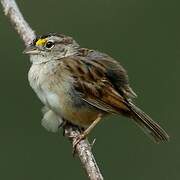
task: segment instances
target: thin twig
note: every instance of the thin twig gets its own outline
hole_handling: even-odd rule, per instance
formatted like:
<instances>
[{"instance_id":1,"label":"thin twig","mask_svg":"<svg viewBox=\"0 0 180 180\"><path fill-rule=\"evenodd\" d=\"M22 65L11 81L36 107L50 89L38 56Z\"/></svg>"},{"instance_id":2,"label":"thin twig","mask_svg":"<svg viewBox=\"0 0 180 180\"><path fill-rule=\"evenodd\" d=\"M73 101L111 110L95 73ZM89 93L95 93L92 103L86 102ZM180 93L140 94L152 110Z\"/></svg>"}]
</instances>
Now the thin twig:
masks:
<instances>
[{"instance_id":1,"label":"thin twig","mask_svg":"<svg viewBox=\"0 0 180 180\"><path fill-rule=\"evenodd\" d=\"M8 16L11 22L26 46L35 38L35 34L34 32L25 20L22 15L15 1L16 0L1 0L1 3L3 7L5 15ZM76 148L76 152L90 180L103 180L103 177L98 167L94 157L91 150L91 146L86 138L85 140L79 141L81 142L77 144ZM65 136L72 142L73 142L75 137L80 134L79 130L76 128L69 125L65 127Z\"/></svg>"}]
</instances>

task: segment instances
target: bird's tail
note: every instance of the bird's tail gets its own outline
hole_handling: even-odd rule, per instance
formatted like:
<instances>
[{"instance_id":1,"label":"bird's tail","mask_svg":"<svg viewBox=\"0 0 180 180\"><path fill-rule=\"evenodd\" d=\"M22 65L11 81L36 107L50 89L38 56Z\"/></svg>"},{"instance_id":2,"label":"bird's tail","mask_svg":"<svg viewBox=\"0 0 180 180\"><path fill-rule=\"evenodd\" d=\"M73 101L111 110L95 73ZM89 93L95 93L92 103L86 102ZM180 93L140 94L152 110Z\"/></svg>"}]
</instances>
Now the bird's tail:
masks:
<instances>
[{"instance_id":1,"label":"bird's tail","mask_svg":"<svg viewBox=\"0 0 180 180\"><path fill-rule=\"evenodd\" d=\"M131 112L131 116L132 118L139 127L148 135L157 143L164 141L168 141L169 139L169 135L155 122L145 113L140 109L133 104L134 103L128 102L128 105Z\"/></svg>"}]
</instances>

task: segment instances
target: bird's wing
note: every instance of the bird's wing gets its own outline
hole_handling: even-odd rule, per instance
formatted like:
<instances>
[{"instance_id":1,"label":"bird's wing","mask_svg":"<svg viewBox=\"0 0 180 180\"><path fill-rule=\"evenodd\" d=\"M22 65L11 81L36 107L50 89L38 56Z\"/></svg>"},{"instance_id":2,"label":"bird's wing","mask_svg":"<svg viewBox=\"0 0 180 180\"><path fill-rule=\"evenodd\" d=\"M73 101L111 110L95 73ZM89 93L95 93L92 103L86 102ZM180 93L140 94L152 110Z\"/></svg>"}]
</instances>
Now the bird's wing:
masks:
<instances>
[{"instance_id":1,"label":"bird's wing","mask_svg":"<svg viewBox=\"0 0 180 180\"><path fill-rule=\"evenodd\" d=\"M133 98L138 97L129 85L129 82L127 73L125 69L123 68L121 64L108 55L100 52L91 50L87 55L87 59L91 61L95 61L96 63L100 63L101 65L105 67L106 71L105 74L106 76L113 85L116 90L119 93L127 98Z\"/></svg>"},{"instance_id":2,"label":"bird's wing","mask_svg":"<svg viewBox=\"0 0 180 180\"><path fill-rule=\"evenodd\" d=\"M83 100L96 107L104 111L114 113L124 113L124 111L130 111L127 105L126 98L129 98L133 96L133 92L129 86L126 72L125 71L120 64L108 56L102 55L101 56L93 55L90 52L90 55L82 56L72 56L63 59L64 64L75 80L74 82L74 86L78 92L80 92Z\"/></svg>"}]
</instances>

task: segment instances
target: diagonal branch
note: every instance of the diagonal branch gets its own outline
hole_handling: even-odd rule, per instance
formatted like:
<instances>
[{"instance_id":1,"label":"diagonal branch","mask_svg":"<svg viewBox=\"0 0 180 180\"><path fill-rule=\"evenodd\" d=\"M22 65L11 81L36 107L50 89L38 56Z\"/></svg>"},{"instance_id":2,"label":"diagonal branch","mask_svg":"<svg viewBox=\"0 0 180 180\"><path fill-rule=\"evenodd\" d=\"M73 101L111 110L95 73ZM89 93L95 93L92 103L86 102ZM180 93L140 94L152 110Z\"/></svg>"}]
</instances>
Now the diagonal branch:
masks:
<instances>
[{"instance_id":1,"label":"diagonal branch","mask_svg":"<svg viewBox=\"0 0 180 180\"><path fill-rule=\"evenodd\" d=\"M32 41L35 37L35 33L34 32L25 20L22 15L15 1L16 0L0 0L4 10L5 15L9 17L10 21L11 22L26 46L32 42ZM88 140L84 139L86 140L82 140L77 144L76 149L77 154L90 180L103 180L103 178L92 153L90 144L89 144ZM79 130L76 128L69 125L65 127L65 136L72 142L73 142L75 137L80 134Z\"/></svg>"},{"instance_id":2,"label":"diagonal branch","mask_svg":"<svg viewBox=\"0 0 180 180\"><path fill-rule=\"evenodd\" d=\"M1 0L1 3L3 7L5 15L9 17L11 22L18 33L21 39L22 39L26 46L32 42L32 41L35 37L35 33L34 32L25 20L22 15L15 1L13 0Z\"/></svg>"}]
</instances>

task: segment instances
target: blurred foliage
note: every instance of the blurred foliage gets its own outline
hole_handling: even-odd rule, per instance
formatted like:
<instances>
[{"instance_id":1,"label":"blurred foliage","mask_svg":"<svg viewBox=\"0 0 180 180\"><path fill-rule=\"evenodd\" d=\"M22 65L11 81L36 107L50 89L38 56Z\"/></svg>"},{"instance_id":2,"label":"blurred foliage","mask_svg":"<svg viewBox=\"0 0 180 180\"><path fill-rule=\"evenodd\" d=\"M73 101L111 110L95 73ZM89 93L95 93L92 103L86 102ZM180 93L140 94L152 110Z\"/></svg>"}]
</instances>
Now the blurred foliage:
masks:
<instances>
[{"instance_id":1,"label":"blurred foliage","mask_svg":"<svg viewBox=\"0 0 180 180\"><path fill-rule=\"evenodd\" d=\"M137 93L138 97L136 103L156 120L169 132L171 139L170 143L156 145L151 142L131 121L121 117L113 117L106 119L96 127L91 135L90 140L96 137L97 139L93 149L100 167L106 179L145 180L180 180L180 174L179 170L180 164L179 156L180 148L180 137L179 128L180 124L179 115L180 84L179 80L180 74L180 1L176 0L150 0L146 1L140 0L78 0L74 1L70 0L41 0L37 1L19 0L18 4L27 20L37 33L56 32L62 32L72 36L84 47L94 48L107 53L120 61L128 71L131 85ZM7 18L3 14L1 9L0 14L0 27L1 50L0 73L1 115L0 138L1 145L0 152L0 179L7 180L13 179L22 180L32 180L87 179L78 160L74 159L71 154L71 144L61 135L46 132L40 124L42 116L40 109L42 105L29 86L27 78L27 73L30 66L27 56L21 54L24 48L23 44L10 24Z\"/></svg>"}]
</instances>

